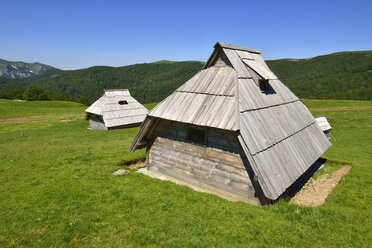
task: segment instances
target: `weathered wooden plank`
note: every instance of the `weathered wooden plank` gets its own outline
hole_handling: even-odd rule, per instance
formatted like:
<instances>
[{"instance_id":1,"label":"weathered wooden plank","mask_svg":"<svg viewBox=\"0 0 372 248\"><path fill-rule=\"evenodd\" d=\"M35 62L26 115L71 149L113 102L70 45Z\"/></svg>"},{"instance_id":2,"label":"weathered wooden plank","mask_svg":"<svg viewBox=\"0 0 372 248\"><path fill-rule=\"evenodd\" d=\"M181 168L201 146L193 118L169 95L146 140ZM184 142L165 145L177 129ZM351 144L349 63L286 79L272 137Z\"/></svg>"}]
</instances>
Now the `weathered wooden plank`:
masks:
<instances>
[{"instance_id":1,"label":"weathered wooden plank","mask_svg":"<svg viewBox=\"0 0 372 248\"><path fill-rule=\"evenodd\" d=\"M158 137L157 142L161 147L164 143L164 147L167 147L167 149L172 149L176 151L196 155L200 157L205 157L213 161L231 165L241 169L245 168L239 154L235 154L233 153L215 149L207 147L203 147L188 143L183 143L176 141L164 138Z\"/></svg>"},{"instance_id":2,"label":"weathered wooden plank","mask_svg":"<svg viewBox=\"0 0 372 248\"><path fill-rule=\"evenodd\" d=\"M182 92L175 92L174 95L175 93L174 101L168 105L166 109L162 115L158 117L172 120L176 120L176 115L177 117L180 111L179 107L187 96L188 96L188 93Z\"/></svg>"},{"instance_id":3,"label":"weathered wooden plank","mask_svg":"<svg viewBox=\"0 0 372 248\"><path fill-rule=\"evenodd\" d=\"M175 95L173 92L171 95L166 98L162 101L150 111L148 115L150 116L159 117L161 116L167 107L168 104L174 99Z\"/></svg>"},{"instance_id":4,"label":"weathered wooden plank","mask_svg":"<svg viewBox=\"0 0 372 248\"><path fill-rule=\"evenodd\" d=\"M182 93L184 96L183 100L177 103L176 110L174 110L169 114L167 119L176 120L181 121L181 122L188 118L189 117L184 114L188 111L187 110L193 102L197 94L191 93L184 93L186 92Z\"/></svg>"},{"instance_id":5,"label":"weathered wooden plank","mask_svg":"<svg viewBox=\"0 0 372 248\"><path fill-rule=\"evenodd\" d=\"M234 49L232 50L241 51L246 51L259 55L260 53L260 51L256 49L253 49L249 48L236 45L226 43L222 42L216 42L218 43L214 46L216 47L218 45L223 48Z\"/></svg>"},{"instance_id":6,"label":"weathered wooden plank","mask_svg":"<svg viewBox=\"0 0 372 248\"><path fill-rule=\"evenodd\" d=\"M223 129L227 129L231 130L235 128L228 127L228 124L232 115L232 118L234 118L234 122L237 122L236 115L232 114L235 112L235 98L233 97L229 97L229 98L225 100L225 104L223 104L220 110L220 114L214 118L218 119L218 124L215 119L211 122L219 128Z\"/></svg>"},{"instance_id":7,"label":"weathered wooden plank","mask_svg":"<svg viewBox=\"0 0 372 248\"><path fill-rule=\"evenodd\" d=\"M277 78L274 73L273 73L267 68L263 66L259 63L258 64L255 60L251 60L243 59L243 62L260 75L262 78L267 79L277 79Z\"/></svg>"},{"instance_id":8,"label":"weathered wooden plank","mask_svg":"<svg viewBox=\"0 0 372 248\"><path fill-rule=\"evenodd\" d=\"M212 174L193 168L188 171L186 171L175 166L169 166L166 160L162 160L161 158L157 157L153 164L150 168L171 176L175 177L181 180L185 180L187 182L193 183L197 181L202 182L220 189L243 196L247 196L249 194L253 195L253 187L250 185L237 182L232 183L232 181L228 178L222 177L218 175Z\"/></svg>"},{"instance_id":9,"label":"weathered wooden plank","mask_svg":"<svg viewBox=\"0 0 372 248\"><path fill-rule=\"evenodd\" d=\"M190 87L190 92L204 92L204 88L208 86L214 77L218 70L219 69L215 67L211 67L207 69L206 68L204 74L196 81L192 87Z\"/></svg>"},{"instance_id":10,"label":"weathered wooden plank","mask_svg":"<svg viewBox=\"0 0 372 248\"><path fill-rule=\"evenodd\" d=\"M237 201L242 201L257 205L261 205L259 199L255 196L253 192L249 192L248 194L240 195L220 189L214 186L209 185L196 180L192 180L191 178L187 177L184 178L184 180L180 180L175 178L176 177L169 176L165 176L162 172L160 178L162 179L166 179L174 182L180 184L186 185L198 191L206 192L215 194L227 199ZM151 175L157 178L159 174L153 174L153 173L149 175Z\"/></svg>"},{"instance_id":11,"label":"weathered wooden plank","mask_svg":"<svg viewBox=\"0 0 372 248\"><path fill-rule=\"evenodd\" d=\"M157 138L157 145L152 147L152 151L159 156L163 156L170 160L173 158L175 162L179 163L192 164L199 164L203 168L208 168L205 170L224 168L227 172L235 174L244 177L248 177L243 161L239 155L230 153L215 149L202 147L195 145L172 141L168 141L165 139Z\"/></svg>"},{"instance_id":12,"label":"weathered wooden plank","mask_svg":"<svg viewBox=\"0 0 372 248\"><path fill-rule=\"evenodd\" d=\"M180 154L173 150L171 153L164 153L166 148L154 146L151 149L152 156L163 159L171 166L177 167L186 171L190 171L193 169L195 169L213 174L218 175L222 177L230 178L229 180L246 184L252 185L248 175L247 171L225 164L217 162L204 158L196 157L190 154Z\"/></svg>"},{"instance_id":13,"label":"weathered wooden plank","mask_svg":"<svg viewBox=\"0 0 372 248\"><path fill-rule=\"evenodd\" d=\"M207 95L207 97L202 107L196 116L194 120L193 124L203 126L205 122L203 121L208 113L208 112L213 104L213 103L216 99L216 97L211 95Z\"/></svg>"},{"instance_id":14,"label":"weathered wooden plank","mask_svg":"<svg viewBox=\"0 0 372 248\"><path fill-rule=\"evenodd\" d=\"M215 111L219 114L210 115L210 116L206 122L206 124L215 127L217 127L225 129L226 127L226 119L234 109L234 97L219 97L219 101L215 103L213 107L210 111ZM216 110L218 109L219 111Z\"/></svg>"},{"instance_id":15,"label":"weathered wooden plank","mask_svg":"<svg viewBox=\"0 0 372 248\"><path fill-rule=\"evenodd\" d=\"M233 66L237 73L238 77L247 78L251 77L248 73L245 66L239 57L234 50L227 49L223 49L223 51L226 55L229 60Z\"/></svg>"},{"instance_id":16,"label":"weathered wooden plank","mask_svg":"<svg viewBox=\"0 0 372 248\"><path fill-rule=\"evenodd\" d=\"M223 68L217 67L211 67L206 70L210 71L208 78L198 82L197 87L194 91L208 94L215 94L209 90L208 89L212 88L221 77L223 73Z\"/></svg>"},{"instance_id":17,"label":"weathered wooden plank","mask_svg":"<svg viewBox=\"0 0 372 248\"><path fill-rule=\"evenodd\" d=\"M203 71L200 71L196 74L190 79L185 83L179 87L176 91L182 91L189 92L191 87L193 87L196 81L198 81L198 80L203 74L204 72L205 74L205 70L201 70Z\"/></svg>"},{"instance_id":18,"label":"weathered wooden plank","mask_svg":"<svg viewBox=\"0 0 372 248\"><path fill-rule=\"evenodd\" d=\"M229 76L228 84L227 82L228 87L226 87L226 90L221 94L232 96L233 94L236 98L238 94L237 93L237 74L235 70L230 73L233 75Z\"/></svg>"},{"instance_id":19,"label":"weathered wooden plank","mask_svg":"<svg viewBox=\"0 0 372 248\"><path fill-rule=\"evenodd\" d=\"M233 81L234 77L234 69L230 67L215 67L213 66L209 68L202 71L198 73L200 76L185 83L185 86L178 89L175 91L184 92L190 92L206 94L217 95L226 95L231 92L225 92L226 88L230 87L229 83Z\"/></svg>"},{"instance_id":20,"label":"weathered wooden plank","mask_svg":"<svg viewBox=\"0 0 372 248\"><path fill-rule=\"evenodd\" d=\"M238 50L236 51L240 58L243 59L255 60L255 58L250 52L244 51L240 51Z\"/></svg>"}]
</instances>

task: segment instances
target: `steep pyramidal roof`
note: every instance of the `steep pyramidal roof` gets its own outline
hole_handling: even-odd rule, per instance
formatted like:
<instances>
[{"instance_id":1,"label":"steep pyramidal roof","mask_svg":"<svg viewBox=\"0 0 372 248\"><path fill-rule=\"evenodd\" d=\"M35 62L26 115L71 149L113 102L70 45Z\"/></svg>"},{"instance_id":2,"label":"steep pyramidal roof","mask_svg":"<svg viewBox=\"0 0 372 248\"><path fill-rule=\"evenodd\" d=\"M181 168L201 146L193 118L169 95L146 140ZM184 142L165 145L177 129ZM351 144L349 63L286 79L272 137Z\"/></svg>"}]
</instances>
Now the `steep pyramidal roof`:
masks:
<instances>
[{"instance_id":1,"label":"steep pyramidal roof","mask_svg":"<svg viewBox=\"0 0 372 248\"><path fill-rule=\"evenodd\" d=\"M130 95L129 90L125 89L117 89L113 90L105 90L103 96L101 97L89 107L85 111L89 113L102 116L104 122L107 128L119 126L123 126L132 124L137 123L141 123L146 117L148 110L135 99Z\"/></svg>"},{"instance_id":2,"label":"steep pyramidal roof","mask_svg":"<svg viewBox=\"0 0 372 248\"><path fill-rule=\"evenodd\" d=\"M202 70L180 87L151 111L149 113L131 147L131 151L142 146L147 133L151 128L153 117L204 126L236 131L240 143L257 177L265 196L271 199L276 199L314 163L319 157L331 145L316 123L315 119L306 107L275 75L268 67L260 54L258 50L217 42L214 51Z\"/></svg>"}]
</instances>

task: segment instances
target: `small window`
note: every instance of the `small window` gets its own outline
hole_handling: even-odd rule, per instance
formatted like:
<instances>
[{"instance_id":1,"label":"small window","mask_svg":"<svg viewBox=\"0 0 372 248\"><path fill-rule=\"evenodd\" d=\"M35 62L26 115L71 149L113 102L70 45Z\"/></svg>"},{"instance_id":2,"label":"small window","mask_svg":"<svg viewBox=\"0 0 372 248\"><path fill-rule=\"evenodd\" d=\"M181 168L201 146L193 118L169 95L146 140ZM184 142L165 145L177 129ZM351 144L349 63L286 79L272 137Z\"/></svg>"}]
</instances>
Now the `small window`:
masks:
<instances>
[{"instance_id":1,"label":"small window","mask_svg":"<svg viewBox=\"0 0 372 248\"><path fill-rule=\"evenodd\" d=\"M268 88L269 84L269 80L263 79L259 79L259 86L262 91L266 91Z\"/></svg>"},{"instance_id":2,"label":"small window","mask_svg":"<svg viewBox=\"0 0 372 248\"><path fill-rule=\"evenodd\" d=\"M125 105L129 103L125 100L121 100L123 101L119 101L120 106L121 105Z\"/></svg>"},{"instance_id":3,"label":"small window","mask_svg":"<svg viewBox=\"0 0 372 248\"><path fill-rule=\"evenodd\" d=\"M206 145L206 130L204 129L199 128L195 128L189 127L188 130L187 140L194 143L199 144Z\"/></svg>"}]
</instances>

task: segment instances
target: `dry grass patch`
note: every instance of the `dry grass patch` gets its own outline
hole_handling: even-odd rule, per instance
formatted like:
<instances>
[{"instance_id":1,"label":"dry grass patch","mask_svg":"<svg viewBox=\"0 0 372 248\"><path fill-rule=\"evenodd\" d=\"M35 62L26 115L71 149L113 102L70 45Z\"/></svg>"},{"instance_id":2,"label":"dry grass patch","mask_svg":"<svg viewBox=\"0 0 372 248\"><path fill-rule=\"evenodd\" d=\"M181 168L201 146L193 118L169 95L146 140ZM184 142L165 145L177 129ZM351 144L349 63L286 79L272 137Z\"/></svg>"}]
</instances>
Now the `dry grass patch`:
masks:
<instances>
[{"instance_id":1,"label":"dry grass patch","mask_svg":"<svg viewBox=\"0 0 372 248\"><path fill-rule=\"evenodd\" d=\"M146 167L146 158L142 158L142 159L133 160L129 161L121 162L117 165L119 166L126 166L131 169L136 170L140 168Z\"/></svg>"},{"instance_id":2,"label":"dry grass patch","mask_svg":"<svg viewBox=\"0 0 372 248\"><path fill-rule=\"evenodd\" d=\"M342 107L333 107L315 108L309 108L310 111L338 111L355 110L372 110L372 106L344 106Z\"/></svg>"},{"instance_id":3,"label":"dry grass patch","mask_svg":"<svg viewBox=\"0 0 372 248\"><path fill-rule=\"evenodd\" d=\"M57 118L60 119L70 117L77 117L73 120L76 120L76 118L80 118L84 117L84 114L64 114L60 115L41 115L29 116L13 118L9 118L1 120L0 119L0 124L11 124L26 123L34 120L43 119ZM66 122L71 120L62 120L62 122Z\"/></svg>"},{"instance_id":4,"label":"dry grass patch","mask_svg":"<svg viewBox=\"0 0 372 248\"><path fill-rule=\"evenodd\" d=\"M336 170L330 177L327 173L322 175L317 179L313 180L310 182L298 193L295 196L291 201L296 204L304 206L313 206L313 207L322 205L325 201L328 196L336 186L345 174L347 174L352 167L349 165L344 165L340 169Z\"/></svg>"}]
</instances>

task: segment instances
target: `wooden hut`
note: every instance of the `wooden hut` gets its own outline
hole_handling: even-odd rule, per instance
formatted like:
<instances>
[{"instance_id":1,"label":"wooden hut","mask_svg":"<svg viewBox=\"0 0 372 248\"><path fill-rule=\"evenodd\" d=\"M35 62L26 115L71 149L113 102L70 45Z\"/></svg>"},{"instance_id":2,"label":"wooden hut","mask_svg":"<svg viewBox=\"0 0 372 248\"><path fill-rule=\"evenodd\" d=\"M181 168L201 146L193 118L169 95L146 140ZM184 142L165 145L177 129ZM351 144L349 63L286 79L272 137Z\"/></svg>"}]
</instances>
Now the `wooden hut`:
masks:
<instances>
[{"instance_id":1,"label":"wooden hut","mask_svg":"<svg viewBox=\"0 0 372 248\"><path fill-rule=\"evenodd\" d=\"M101 97L89 107L86 110L86 119L89 119L90 128L97 130L106 130L126 128L140 126L143 121L146 117L148 110L135 99L130 95L129 90L125 89L115 89L111 90L105 90L103 96Z\"/></svg>"},{"instance_id":2,"label":"wooden hut","mask_svg":"<svg viewBox=\"0 0 372 248\"><path fill-rule=\"evenodd\" d=\"M320 116L315 116L316 123L318 124L320 128L329 140L331 134L330 132L332 128L329 123L327 119L324 115Z\"/></svg>"},{"instance_id":3,"label":"wooden hut","mask_svg":"<svg viewBox=\"0 0 372 248\"><path fill-rule=\"evenodd\" d=\"M132 151L143 147L147 148L146 166L148 171L174 181L233 200L240 200L259 205L275 200L305 172L331 145L304 104L270 70L257 50L229 44L217 42L214 51L201 71L195 75L149 112L131 146Z\"/></svg>"}]
</instances>

